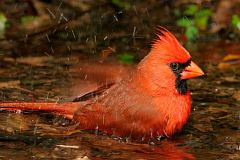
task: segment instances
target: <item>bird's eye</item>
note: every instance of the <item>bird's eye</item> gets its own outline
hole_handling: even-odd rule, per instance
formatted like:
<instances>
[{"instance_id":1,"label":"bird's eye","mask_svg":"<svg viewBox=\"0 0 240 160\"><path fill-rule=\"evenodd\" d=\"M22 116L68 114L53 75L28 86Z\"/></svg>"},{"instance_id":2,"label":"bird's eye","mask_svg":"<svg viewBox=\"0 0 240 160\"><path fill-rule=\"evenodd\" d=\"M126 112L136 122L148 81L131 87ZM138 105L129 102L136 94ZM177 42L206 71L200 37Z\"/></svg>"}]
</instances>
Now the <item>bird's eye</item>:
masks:
<instances>
[{"instance_id":1,"label":"bird's eye","mask_svg":"<svg viewBox=\"0 0 240 160\"><path fill-rule=\"evenodd\" d=\"M170 68L171 67L173 71L177 71L179 68L179 64L175 62L174 62L170 64Z\"/></svg>"}]
</instances>

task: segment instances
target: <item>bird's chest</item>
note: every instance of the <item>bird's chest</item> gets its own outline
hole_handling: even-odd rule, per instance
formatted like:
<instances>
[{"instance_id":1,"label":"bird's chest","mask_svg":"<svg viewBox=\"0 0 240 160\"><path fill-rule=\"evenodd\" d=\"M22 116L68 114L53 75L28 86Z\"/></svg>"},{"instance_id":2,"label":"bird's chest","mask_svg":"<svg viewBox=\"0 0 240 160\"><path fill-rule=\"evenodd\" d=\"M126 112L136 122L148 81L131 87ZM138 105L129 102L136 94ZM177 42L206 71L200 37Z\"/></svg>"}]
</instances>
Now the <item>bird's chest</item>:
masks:
<instances>
[{"instance_id":1,"label":"bird's chest","mask_svg":"<svg viewBox=\"0 0 240 160\"><path fill-rule=\"evenodd\" d=\"M189 116L191 108L191 100L189 92L185 95L181 95L163 96L155 100L156 107L158 111L159 115L156 121L157 123L154 124L158 130L158 132L162 132L165 136L170 136L174 133L181 130L183 126L186 122Z\"/></svg>"}]
</instances>

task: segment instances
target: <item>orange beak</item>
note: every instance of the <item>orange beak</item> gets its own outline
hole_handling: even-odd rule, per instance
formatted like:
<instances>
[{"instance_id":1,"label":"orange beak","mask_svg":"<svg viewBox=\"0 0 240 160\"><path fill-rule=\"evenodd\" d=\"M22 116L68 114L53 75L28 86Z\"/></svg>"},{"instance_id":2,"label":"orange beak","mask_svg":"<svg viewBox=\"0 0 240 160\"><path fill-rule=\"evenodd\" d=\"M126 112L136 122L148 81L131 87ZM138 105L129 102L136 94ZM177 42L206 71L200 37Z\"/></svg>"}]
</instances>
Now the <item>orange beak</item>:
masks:
<instances>
[{"instance_id":1,"label":"orange beak","mask_svg":"<svg viewBox=\"0 0 240 160\"><path fill-rule=\"evenodd\" d=\"M185 69L181 74L181 79L187 79L196 77L204 75L204 72L199 68L201 67L198 67L195 63L191 61L190 65L187 67Z\"/></svg>"}]
</instances>

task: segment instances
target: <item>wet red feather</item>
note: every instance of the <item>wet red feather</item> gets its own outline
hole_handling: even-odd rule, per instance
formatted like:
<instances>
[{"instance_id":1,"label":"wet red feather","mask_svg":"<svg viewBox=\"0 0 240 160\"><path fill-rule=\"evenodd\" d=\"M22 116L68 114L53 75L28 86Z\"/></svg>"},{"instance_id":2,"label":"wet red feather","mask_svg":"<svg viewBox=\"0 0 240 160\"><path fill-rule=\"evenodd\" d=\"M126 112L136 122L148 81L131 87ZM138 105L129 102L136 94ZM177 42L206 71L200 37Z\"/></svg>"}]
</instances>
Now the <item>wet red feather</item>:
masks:
<instances>
[{"instance_id":1,"label":"wet red feather","mask_svg":"<svg viewBox=\"0 0 240 160\"><path fill-rule=\"evenodd\" d=\"M191 99L189 91L185 94L179 94L176 88L176 76L169 67L169 63L174 62L184 63L191 58L189 53L184 49L173 35L169 31L161 27L158 30L157 37L154 41L150 52L140 63L132 74L128 77L104 90L101 94L81 102L69 102L61 104L55 103L27 103L23 102L11 103L0 103L0 108L6 110L44 110L65 116L79 122L81 129L98 129L109 134L114 134L118 136L130 136L136 138L162 136L171 136L176 132L180 131L187 120L189 116L191 108Z\"/></svg>"}]
</instances>

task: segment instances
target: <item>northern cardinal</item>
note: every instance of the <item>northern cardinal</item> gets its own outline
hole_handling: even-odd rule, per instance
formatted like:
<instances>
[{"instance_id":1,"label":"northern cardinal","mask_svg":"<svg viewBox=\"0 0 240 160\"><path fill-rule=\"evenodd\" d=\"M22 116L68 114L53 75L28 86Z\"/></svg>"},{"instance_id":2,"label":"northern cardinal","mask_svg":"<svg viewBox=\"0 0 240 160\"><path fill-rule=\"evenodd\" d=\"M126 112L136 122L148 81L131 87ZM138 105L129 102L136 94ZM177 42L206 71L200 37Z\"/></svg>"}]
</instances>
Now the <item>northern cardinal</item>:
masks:
<instances>
[{"instance_id":1,"label":"northern cardinal","mask_svg":"<svg viewBox=\"0 0 240 160\"><path fill-rule=\"evenodd\" d=\"M156 38L153 42L150 52L138 65L134 71L126 78L116 83L101 87L97 90L76 99L75 102L56 103L26 102L4 102L0 103L0 109L5 110L43 110L64 116L75 121L79 122L80 129L97 129L108 134L113 134L117 136L130 136L136 138L162 136L170 137L176 132L180 131L186 122L189 116L191 108L191 100L190 93L187 86L187 79L203 75L203 71L192 61L189 53L167 29L159 27Z\"/></svg>"}]
</instances>

